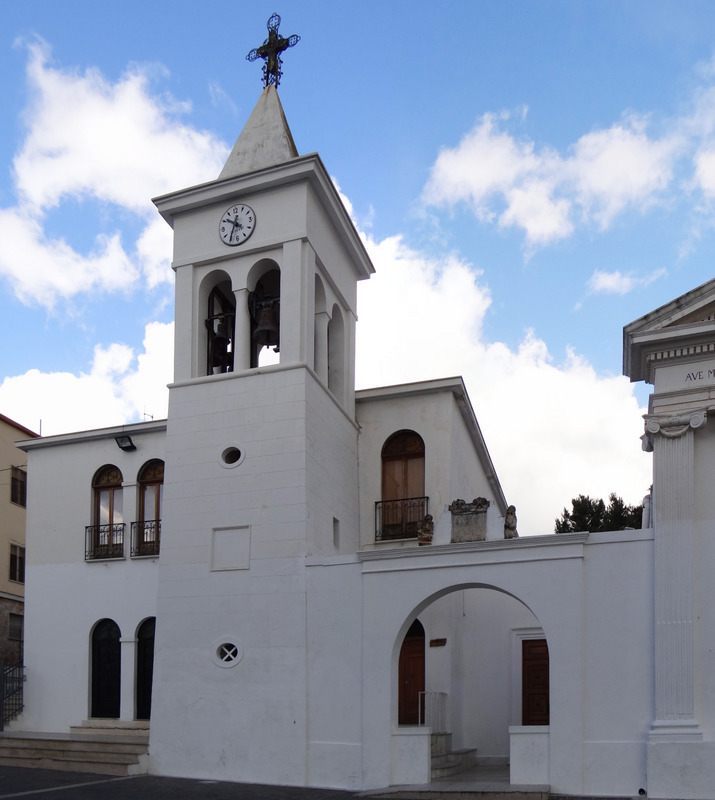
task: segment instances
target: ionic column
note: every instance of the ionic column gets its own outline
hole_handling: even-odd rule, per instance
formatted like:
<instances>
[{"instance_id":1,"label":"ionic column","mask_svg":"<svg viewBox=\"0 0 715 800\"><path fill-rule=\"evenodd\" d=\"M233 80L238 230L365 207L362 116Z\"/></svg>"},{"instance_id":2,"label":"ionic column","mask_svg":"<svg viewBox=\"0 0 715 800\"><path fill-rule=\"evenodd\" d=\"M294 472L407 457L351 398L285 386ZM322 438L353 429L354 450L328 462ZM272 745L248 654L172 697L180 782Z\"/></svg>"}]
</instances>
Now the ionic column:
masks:
<instances>
[{"instance_id":1,"label":"ionic column","mask_svg":"<svg viewBox=\"0 0 715 800\"><path fill-rule=\"evenodd\" d=\"M646 417L645 439L654 452L654 484L655 572L654 576L655 654L655 719L651 734L686 735L701 736L695 715L694 676L694 607L693 574L695 521L694 517L695 487L694 462L694 431L706 425L706 412L698 411L671 417Z\"/></svg>"}]
</instances>

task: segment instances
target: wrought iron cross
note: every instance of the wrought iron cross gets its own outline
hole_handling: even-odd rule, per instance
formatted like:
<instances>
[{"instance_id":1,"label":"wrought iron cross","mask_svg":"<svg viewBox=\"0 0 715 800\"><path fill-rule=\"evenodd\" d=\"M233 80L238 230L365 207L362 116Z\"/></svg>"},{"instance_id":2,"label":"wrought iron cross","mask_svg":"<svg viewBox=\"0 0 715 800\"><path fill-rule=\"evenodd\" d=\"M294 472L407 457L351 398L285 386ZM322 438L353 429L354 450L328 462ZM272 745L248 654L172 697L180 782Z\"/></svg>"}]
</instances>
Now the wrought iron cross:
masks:
<instances>
[{"instance_id":1,"label":"wrought iron cross","mask_svg":"<svg viewBox=\"0 0 715 800\"><path fill-rule=\"evenodd\" d=\"M277 87L282 73L282 64L280 54L288 48L294 46L299 42L301 37L297 35L292 35L286 38L279 35L278 30L281 20L279 14L275 13L267 21L268 37L260 47L251 50L245 58L252 62L259 58L264 59L263 72L264 86L267 87L272 84Z\"/></svg>"}]
</instances>

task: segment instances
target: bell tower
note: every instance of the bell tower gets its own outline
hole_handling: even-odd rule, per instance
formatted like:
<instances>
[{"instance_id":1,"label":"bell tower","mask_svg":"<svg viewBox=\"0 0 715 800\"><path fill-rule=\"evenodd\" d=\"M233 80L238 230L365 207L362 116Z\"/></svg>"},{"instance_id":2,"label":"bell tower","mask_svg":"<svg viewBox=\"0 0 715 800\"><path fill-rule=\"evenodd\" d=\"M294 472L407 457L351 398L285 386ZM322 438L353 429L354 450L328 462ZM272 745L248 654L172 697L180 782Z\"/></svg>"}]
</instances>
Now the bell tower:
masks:
<instances>
[{"instance_id":1,"label":"bell tower","mask_svg":"<svg viewBox=\"0 0 715 800\"><path fill-rule=\"evenodd\" d=\"M359 549L357 430L354 414L355 331L357 281L370 277L373 266L318 154L298 155L274 84L266 86L217 180L157 198L154 203L174 232L173 268L176 274L175 375L170 389L162 529L151 747L157 772L246 781L299 784L308 774L306 558L342 557ZM277 739L281 739L281 759L273 758Z\"/></svg>"}]
</instances>

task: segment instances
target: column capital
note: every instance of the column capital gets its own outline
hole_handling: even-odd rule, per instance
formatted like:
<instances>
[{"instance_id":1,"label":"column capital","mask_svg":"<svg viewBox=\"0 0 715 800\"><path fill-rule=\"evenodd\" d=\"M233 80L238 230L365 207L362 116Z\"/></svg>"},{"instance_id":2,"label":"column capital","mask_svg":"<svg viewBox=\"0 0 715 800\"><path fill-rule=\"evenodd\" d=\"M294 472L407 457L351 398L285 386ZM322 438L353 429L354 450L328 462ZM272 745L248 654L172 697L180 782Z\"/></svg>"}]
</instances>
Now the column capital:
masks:
<instances>
[{"instance_id":1,"label":"column capital","mask_svg":"<svg viewBox=\"0 0 715 800\"><path fill-rule=\"evenodd\" d=\"M645 434L641 437L643 444L643 449L649 453L653 448L652 437L657 435L669 439L679 438L689 431L704 427L707 421L707 410L698 410L678 415L663 416L657 415L645 415Z\"/></svg>"}]
</instances>

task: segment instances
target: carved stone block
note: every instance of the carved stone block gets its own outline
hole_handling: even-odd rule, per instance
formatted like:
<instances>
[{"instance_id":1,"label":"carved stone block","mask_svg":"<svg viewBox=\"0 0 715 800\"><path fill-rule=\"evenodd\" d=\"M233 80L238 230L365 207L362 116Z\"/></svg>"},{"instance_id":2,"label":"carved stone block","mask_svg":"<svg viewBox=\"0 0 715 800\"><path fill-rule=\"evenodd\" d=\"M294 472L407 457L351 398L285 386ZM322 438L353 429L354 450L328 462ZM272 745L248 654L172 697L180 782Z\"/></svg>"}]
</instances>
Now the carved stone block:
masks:
<instances>
[{"instance_id":1,"label":"carved stone block","mask_svg":"<svg viewBox=\"0 0 715 800\"><path fill-rule=\"evenodd\" d=\"M451 542L457 542L486 541L486 523L487 513L490 503L487 498L475 498L470 504L460 499L454 501L448 508L452 516L452 529Z\"/></svg>"}]
</instances>

